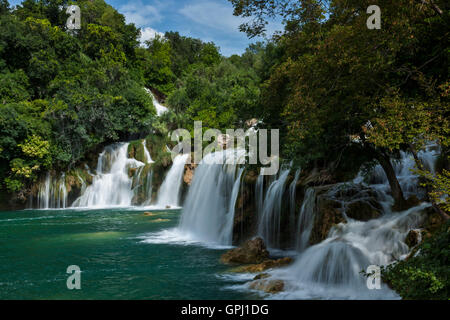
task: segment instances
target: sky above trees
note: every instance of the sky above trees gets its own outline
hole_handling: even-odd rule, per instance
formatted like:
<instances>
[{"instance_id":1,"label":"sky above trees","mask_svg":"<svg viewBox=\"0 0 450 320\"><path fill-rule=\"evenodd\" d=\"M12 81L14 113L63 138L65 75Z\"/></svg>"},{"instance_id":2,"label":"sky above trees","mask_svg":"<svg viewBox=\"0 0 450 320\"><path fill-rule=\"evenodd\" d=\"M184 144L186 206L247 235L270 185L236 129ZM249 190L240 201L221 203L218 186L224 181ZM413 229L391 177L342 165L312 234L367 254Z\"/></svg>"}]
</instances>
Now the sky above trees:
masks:
<instances>
[{"instance_id":1,"label":"sky above trees","mask_svg":"<svg viewBox=\"0 0 450 320\"><path fill-rule=\"evenodd\" d=\"M182 35L200 39L206 42L214 41L224 56L229 56L233 54L242 54L250 43L264 39L260 37L252 39L248 39L244 33L240 32L238 28L241 23L245 22L244 18L233 16L233 8L230 2L226 0L112 0L106 0L106 2L115 8L126 17L128 23L133 23L142 30L142 40L147 40L152 38L157 33L163 33L167 31L177 31ZM268 27L268 34L272 34L275 30L282 30L282 24L278 21L272 21ZM11 5L21 4L21 0L9 0Z\"/></svg>"}]
</instances>

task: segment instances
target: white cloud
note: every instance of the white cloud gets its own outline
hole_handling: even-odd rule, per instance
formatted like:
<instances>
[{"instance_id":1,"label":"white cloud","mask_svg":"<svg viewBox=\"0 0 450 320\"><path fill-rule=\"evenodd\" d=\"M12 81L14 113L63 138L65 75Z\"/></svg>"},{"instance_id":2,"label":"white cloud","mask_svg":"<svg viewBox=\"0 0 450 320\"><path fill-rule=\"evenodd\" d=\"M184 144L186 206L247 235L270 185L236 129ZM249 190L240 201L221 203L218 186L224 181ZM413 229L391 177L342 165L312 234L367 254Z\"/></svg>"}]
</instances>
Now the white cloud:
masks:
<instances>
[{"instance_id":1,"label":"white cloud","mask_svg":"<svg viewBox=\"0 0 450 320\"><path fill-rule=\"evenodd\" d=\"M209 2L203 1L201 2L187 5L179 10L180 14L193 21L199 24L207 27L229 32L238 31L238 27L243 21L243 19L235 16L233 16L233 11L232 7L221 3Z\"/></svg>"},{"instance_id":2,"label":"white cloud","mask_svg":"<svg viewBox=\"0 0 450 320\"><path fill-rule=\"evenodd\" d=\"M162 17L159 10L156 6L149 5L145 5L140 1L134 1L126 4L120 7L119 10L125 17L127 23L134 23L136 26L141 27L147 25L156 23L161 21Z\"/></svg>"},{"instance_id":3,"label":"white cloud","mask_svg":"<svg viewBox=\"0 0 450 320\"><path fill-rule=\"evenodd\" d=\"M146 27L141 29L141 34L140 41L143 45L146 40L150 40L156 37L156 35L164 36L164 33L156 31L156 30L150 27Z\"/></svg>"}]
</instances>

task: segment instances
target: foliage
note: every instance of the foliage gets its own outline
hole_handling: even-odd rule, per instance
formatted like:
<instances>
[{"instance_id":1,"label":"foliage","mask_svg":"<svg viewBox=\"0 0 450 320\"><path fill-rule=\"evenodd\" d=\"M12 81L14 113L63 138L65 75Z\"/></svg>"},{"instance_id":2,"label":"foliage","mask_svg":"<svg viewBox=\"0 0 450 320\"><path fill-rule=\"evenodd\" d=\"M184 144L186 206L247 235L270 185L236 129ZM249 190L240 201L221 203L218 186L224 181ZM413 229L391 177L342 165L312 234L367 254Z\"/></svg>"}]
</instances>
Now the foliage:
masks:
<instances>
[{"instance_id":1,"label":"foliage","mask_svg":"<svg viewBox=\"0 0 450 320\"><path fill-rule=\"evenodd\" d=\"M450 262L450 225L448 222L430 238L426 239L419 247L417 253L407 259L388 266L382 269L382 279L390 285L403 299L437 299L448 300L450 297L450 270L448 266Z\"/></svg>"}]
</instances>

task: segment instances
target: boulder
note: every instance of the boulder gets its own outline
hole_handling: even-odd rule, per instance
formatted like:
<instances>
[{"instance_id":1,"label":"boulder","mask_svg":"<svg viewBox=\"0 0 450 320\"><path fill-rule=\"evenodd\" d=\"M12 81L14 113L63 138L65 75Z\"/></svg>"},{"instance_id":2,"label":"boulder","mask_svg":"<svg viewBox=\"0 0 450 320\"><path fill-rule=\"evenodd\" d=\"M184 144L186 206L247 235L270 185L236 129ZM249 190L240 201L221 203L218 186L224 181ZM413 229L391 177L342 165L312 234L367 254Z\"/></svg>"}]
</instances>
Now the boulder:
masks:
<instances>
[{"instance_id":1,"label":"boulder","mask_svg":"<svg viewBox=\"0 0 450 320\"><path fill-rule=\"evenodd\" d=\"M283 291L284 287L284 283L282 280L278 280L272 279L274 280L264 279L259 279L261 280L257 280L250 282L249 287L250 289L263 291L267 293L277 293Z\"/></svg>"},{"instance_id":2,"label":"boulder","mask_svg":"<svg viewBox=\"0 0 450 320\"><path fill-rule=\"evenodd\" d=\"M264 271L268 269L285 266L293 262L293 259L289 257L283 257L285 258L275 259L267 259L262 262L258 264L252 264L238 267L232 270L232 271L237 272L244 272L255 273Z\"/></svg>"},{"instance_id":3,"label":"boulder","mask_svg":"<svg viewBox=\"0 0 450 320\"><path fill-rule=\"evenodd\" d=\"M144 216L155 216L156 214L152 212L144 212L144 214L143 212Z\"/></svg>"},{"instance_id":4,"label":"boulder","mask_svg":"<svg viewBox=\"0 0 450 320\"><path fill-rule=\"evenodd\" d=\"M414 229L409 231L405 239L405 243L411 248L415 247L416 245L420 243L421 237L421 235L420 230Z\"/></svg>"},{"instance_id":5,"label":"boulder","mask_svg":"<svg viewBox=\"0 0 450 320\"><path fill-rule=\"evenodd\" d=\"M263 241L260 237L258 237L247 241L240 247L232 249L227 252L221 256L221 262L228 264L232 263L243 264L256 264L262 262L268 258L269 254Z\"/></svg>"},{"instance_id":6,"label":"boulder","mask_svg":"<svg viewBox=\"0 0 450 320\"><path fill-rule=\"evenodd\" d=\"M364 221L368 221L368 220L377 218L381 216L382 212L381 205L373 199L364 199L358 200L346 204L346 213L347 217L357 220Z\"/></svg>"}]
</instances>

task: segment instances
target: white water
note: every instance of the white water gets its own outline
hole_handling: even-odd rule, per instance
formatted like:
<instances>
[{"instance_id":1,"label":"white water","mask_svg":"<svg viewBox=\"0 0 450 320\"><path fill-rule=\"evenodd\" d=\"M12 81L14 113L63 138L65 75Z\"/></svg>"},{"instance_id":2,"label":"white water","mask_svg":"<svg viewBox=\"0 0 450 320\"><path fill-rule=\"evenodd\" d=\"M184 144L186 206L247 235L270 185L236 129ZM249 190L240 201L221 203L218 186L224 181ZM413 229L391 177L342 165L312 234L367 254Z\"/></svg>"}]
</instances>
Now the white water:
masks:
<instances>
[{"instance_id":1,"label":"white water","mask_svg":"<svg viewBox=\"0 0 450 320\"><path fill-rule=\"evenodd\" d=\"M398 295L383 284L381 290L369 290L366 284L367 278L360 272L366 270L369 265L386 265L400 259L404 259L411 251L404 241L409 231L418 228L424 218L423 211L430 204L424 203L403 212L391 212L390 206L384 206L386 212L379 218L363 222L347 218L346 223L341 223L331 229L327 239L318 244L307 247L307 243L311 230L311 220L314 210L315 197L313 188L308 188L298 221L298 235L300 252L297 256L293 264L287 267L270 271L271 277L285 281L285 291L273 296L273 298L298 299L399 299ZM413 190L412 186L417 178L407 169L412 168L411 157L404 153L400 162L395 165L396 171L401 178L401 185L407 193ZM376 167L371 180L377 180L378 184L370 185L391 205L393 201L388 193L389 189L387 180L378 181L384 177ZM434 155L422 154L421 156L433 159ZM361 177L357 177L356 181L361 183Z\"/></svg>"},{"instance_id":2,"label":"white water","mask_svg":"<svg viewBox=\"0 0 450 320\"><path fill-rule=\"evenodd\" d=\"M144 88L147 93L151 96L153 104L154 105L157 112L157 115L160 116L164 113L168 111L167 107L164 106L160 104L153 94L149 89L145 88Z\"/></svg>"},{"instance_id":3,"label":"white water","mask_svg":"<svg viewBox=\"0 0 450 320\"><path fill-rule=\"evenodd\" d=\"M308 188L305 193L304 199L301 207L298 219L297 228L297 236L296 249L301 251L305 249L308 245L311 232L313 224L315 205L315 192L314 188Z\"/></svg>"},{"instance_id":4,"label":"white water","mask_svg":"<svg viewBox=\"0 0 450 320\"><path fill-rule=\"evenodd\" d=\"M122 206L131 206L134 193L132 189L132 179L129 174L129 168L140 168L146 164L132 158L128 158L128 147L129 143L119 143L107 147L99 156L97 164L96 174L93 178L92 184L86 188L84 192L72 205L74 207L99 207Z\"/></svg>"},{"instance_id":5,"label":"white water","mask_svg":"<svg viewBox=\"0 0 450 320\"><path fill-rule=\"evenodd\" d=\"M242 173L242 169L236 164L245 154L245 150L229 149L208 154L204 157L197 167L183 209L179 229L186 237L205 243L219 245L231 245L234 214L234 208L239 189L239 184ZM223 164L216 164L218 159L224 159Z\"/></svg>"},{"instance_id":6,"label":"white water","mask_svg":"<svg viewBox=\"0 0 450 320\"><path fill-rule=\"evenodd\" d=\"M294 178L289 187L289 199L290 209L289 220L289 224L291 227L290 231L289 229L291 235L295 234L295 220L296 202L295 204L297 182L299 178L301 171L301 169L297 169L295 173Z\"/></svg>"},{"instance_id":7,"label":"white water","mask_svg":"<svg viewBox=\"0 0 450 320\"><path fill-rule=\"evenodd\" d=\"M281 212L282 200L285 188L286 181L289 175L290 169L281 169L278 178L270 184L265 197L262 214L259 218L258 227L258 235L262 237L269 248L278 248L280 243L280 234L281 230L280 225L281 219Z\"/></svg>"},{"instance_id":8,"label":"white water","mask_svg":"<svg viewBox=\"0 0 450 320\"><path fill-rule=\"evenodd\" d=\"M145 159L146 163L154 163L154 161L153 161L149 152L146 146L146 141L145 138L142 142L143 146Z\"/></svg>"},{"instance_id":9,"label":"white water","mask_svg":"<svg viewBox=\"0 0 450 320\"><path fill-rule=\"evenodd\" d=\"M180 192L183 179L184 165L185 167L186 162L190 155L188 154L181 154L183 155L178 155L173 159L173 163L164 180L158 192L157 204L155 205L158 207L178 207L180 204Z\"/></svg>"},{"instance_id":10,"label":"white water","mask_svg":"<svg viewBox=\"0 0 450 320\"><path fill-rule=\"evenodd\" d=\"M67 191L65 181L65 174L63 173L59 178L55 179L51 177L50 173L47 173L44 183L39 186L37 201L37 207L41 209L46 209L55 208L59 209L66 208L67 200ZM31 197L31 203L30 208L32 208L33 199Z\"/></svg>"}]
</instances>

